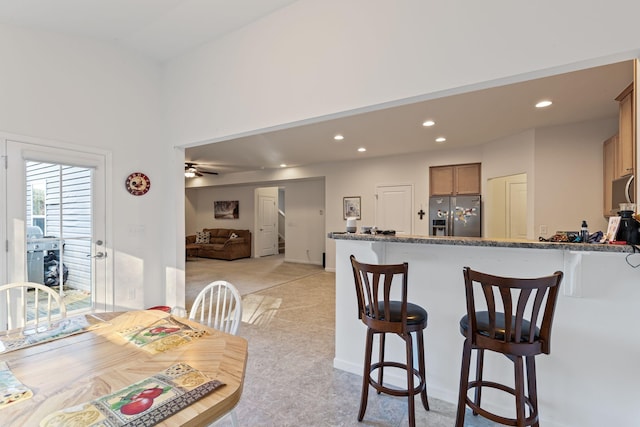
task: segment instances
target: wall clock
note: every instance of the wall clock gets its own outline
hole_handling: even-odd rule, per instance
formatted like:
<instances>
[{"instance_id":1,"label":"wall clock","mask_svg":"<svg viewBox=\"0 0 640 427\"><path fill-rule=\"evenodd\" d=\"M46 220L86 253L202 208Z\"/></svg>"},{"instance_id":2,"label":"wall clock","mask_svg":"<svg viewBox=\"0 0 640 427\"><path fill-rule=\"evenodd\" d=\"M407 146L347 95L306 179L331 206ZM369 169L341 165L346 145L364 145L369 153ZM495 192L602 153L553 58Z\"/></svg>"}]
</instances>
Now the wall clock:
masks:
<instances>
[{"instance_id":1,"label":"wall clock","mask_svg":"<svg viewBox=\"0 0 640 427\"><path fill-rule=\"evenodd\" d=\"M146 194L149 190L151 185L150 180L145 174L138 172L134 172L127 177L125 184L125 186L128 192L133 195L138 196Z\"/></svg>"}]
</instances>

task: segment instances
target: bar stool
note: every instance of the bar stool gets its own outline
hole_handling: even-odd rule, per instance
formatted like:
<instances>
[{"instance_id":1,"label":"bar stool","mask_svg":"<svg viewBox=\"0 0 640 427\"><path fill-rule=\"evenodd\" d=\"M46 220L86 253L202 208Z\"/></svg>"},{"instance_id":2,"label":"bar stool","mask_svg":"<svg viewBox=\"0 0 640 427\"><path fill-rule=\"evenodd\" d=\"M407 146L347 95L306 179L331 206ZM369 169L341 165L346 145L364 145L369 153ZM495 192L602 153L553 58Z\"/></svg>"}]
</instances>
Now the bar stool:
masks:
<instances>
[{"instance_id":1,"label":"bar stool","mask_svg":"<svg viewBox=\"0 0 640 427\"><path fill-rule=\"evenodd\" d=\"M379 393L408 397L409 426L415 427L415 411L414 396L420 394L424 409L429 410L426 388L426 370L425 365L423 331L427 325L427 312L420 306L407 302L407 280L408 264L382 265L375 265L359 263L352 254L350 258L352 264L358 304L358 316L367 327L365 358L361 401L358 422L363 420L367 405L369 384ZM406 357L406 364L398 362L385 360L385 337L387 333L394 333L405 341ZM383 380L384 368L391 367L406 370L407 376L407 389L390 388L384 385ZM379 335L379 362L372 364L373 339L375 334ZM413 345L412 332L416 334L418 349L418 370L413 367ZM400 287L401 300L390 300L393 284L395 289ZM377 370L377 381L371 375ZM418 380L418 384L414 385L414 375Z\"/></svg>"},{"instance_id":2,"label":"bar stool","mask_svg":"<svg viewBox=\"0 0 640 427\"><path fill-rule=\"evenodd\" d=\"M464 273L467 313L460 321L460 331L465 337L463 349L459 396L457 411L456 427L463 427L466 406L470 407L474 415L478 415L498 423L511 426L539 426L535 363L535 356L542 353L550 354L550 338L556 302L563 273L558 271L547 277L524 279L495 276L475 271L465 266ZM483 368L484 350L489 350L504 355L514 363L515 388L491 381L483 380ZM507 418L481 408L481 394L484 387L497 389L515 396L516 406L516 418ZM472 350L476 350L476 381L469 381L469 374ZM477 312L474 289L483 295L487 310ZM468 396L469 389L475 389L475 396L472 401ZM527 386L527 393L525 396L525 379ZM506 323L507 315L511 320ZM526 377L524 372L526 363Z\"/></svg>"}]
</instances>

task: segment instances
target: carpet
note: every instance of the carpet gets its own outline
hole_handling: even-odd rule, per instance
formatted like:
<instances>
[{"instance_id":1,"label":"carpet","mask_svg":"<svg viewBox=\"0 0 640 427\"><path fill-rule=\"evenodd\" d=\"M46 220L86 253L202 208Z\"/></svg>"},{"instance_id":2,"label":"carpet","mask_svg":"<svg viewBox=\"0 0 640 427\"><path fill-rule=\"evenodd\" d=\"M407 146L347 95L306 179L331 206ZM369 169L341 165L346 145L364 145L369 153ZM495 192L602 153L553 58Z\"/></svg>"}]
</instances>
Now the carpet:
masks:
<instances>
[{"instance_id":1,"label":"carpet","mask_svg":"<svg viewBox=\"0 0 640 427\"><path fill-rule=\"evenodd\" d=\"M186 263L186 272L185 281L187 310L191 307L198 293L208 284L217 280L224 280L234 285L243 296L319 273L324 271L323 267L319 265L285 262L283 254L257 258L247 258L230 261L200 258L190 258Z\"/></svg>"}]
</instances>

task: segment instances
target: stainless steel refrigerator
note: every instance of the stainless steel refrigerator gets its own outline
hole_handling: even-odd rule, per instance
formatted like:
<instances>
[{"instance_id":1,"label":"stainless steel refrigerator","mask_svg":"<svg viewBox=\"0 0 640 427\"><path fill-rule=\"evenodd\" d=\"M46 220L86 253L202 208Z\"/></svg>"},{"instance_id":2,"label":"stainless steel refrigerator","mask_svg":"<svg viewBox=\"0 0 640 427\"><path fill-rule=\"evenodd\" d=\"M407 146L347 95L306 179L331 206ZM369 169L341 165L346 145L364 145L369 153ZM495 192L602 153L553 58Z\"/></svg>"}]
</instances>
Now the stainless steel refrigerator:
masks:
<instances>
[{"instance_id":1,"label":"stainless steel refrigerator","mask_svg":"<svg viewBox=\"0 0 640 427\"><path fill-rule=\"evenodd\" d=\"M429 206L430 235L435 236L481 237L481 196L477 195L473 196L434 196L429 199Z\"/></svg>"}]
</instances>

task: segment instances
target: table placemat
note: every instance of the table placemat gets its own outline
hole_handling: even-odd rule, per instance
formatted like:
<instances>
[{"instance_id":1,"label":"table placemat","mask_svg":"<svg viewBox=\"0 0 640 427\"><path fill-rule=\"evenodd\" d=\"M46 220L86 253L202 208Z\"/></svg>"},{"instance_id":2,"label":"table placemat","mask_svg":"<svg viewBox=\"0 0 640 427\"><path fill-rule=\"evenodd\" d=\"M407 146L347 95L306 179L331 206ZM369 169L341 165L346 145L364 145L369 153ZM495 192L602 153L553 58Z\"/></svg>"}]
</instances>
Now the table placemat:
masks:
<instances>
[{"instance_id":1,"label":"table placemat","mask_svg":"<svg viewBox=\"0 0 640 427\"><path fill-rule=\"evenodd\" d=\"M79 315L61 319L45 325L40 325L37 330L33 327L27 327L19 330L9 332L8 334L0 337L0 354L12 351L46 342L55 340L79 333L90 331L109 324L95 315Z\"/></svg>"},{"instance_id":2,"label":"table placemat","mask_svg":"<svg viewBox=\"0 0 640 427\"><path fill-rule=\"evenodd\" d=\"M154 425L158 423L224 385L225 384L217 380L212 380L201 372L184 363L179 363L157 374L122 389L116 392L86 403L49 414L40 423L40 427L68 426L81 427L110 427L133 426L145 427Z\"/></svg>"},{"instance_id":3,"label":"table placemat","mask_svg":"<svg viewBox=\"0 0 640 427\"><path fill-rule=\"evenodd\" d=\"M6 362L0 362L0 410L3 408L13 404L32 397L33 393L29 388L25 386L13 375Z\"/></svg>"},{"instance_id":4,"label":"table placemat","mask_svg":"<svg viewBox=\"0 0 640 427\"><path fill-rule=\"evenodd\" d=\"M144 350L153 354L163 352L178 347L202 336L208 332L204 329L198 329L181 322L171 315L169 317L161 319L149 325L139 325L122 330L118 332L123 338Z\"/></svg>"}]
</instances>

